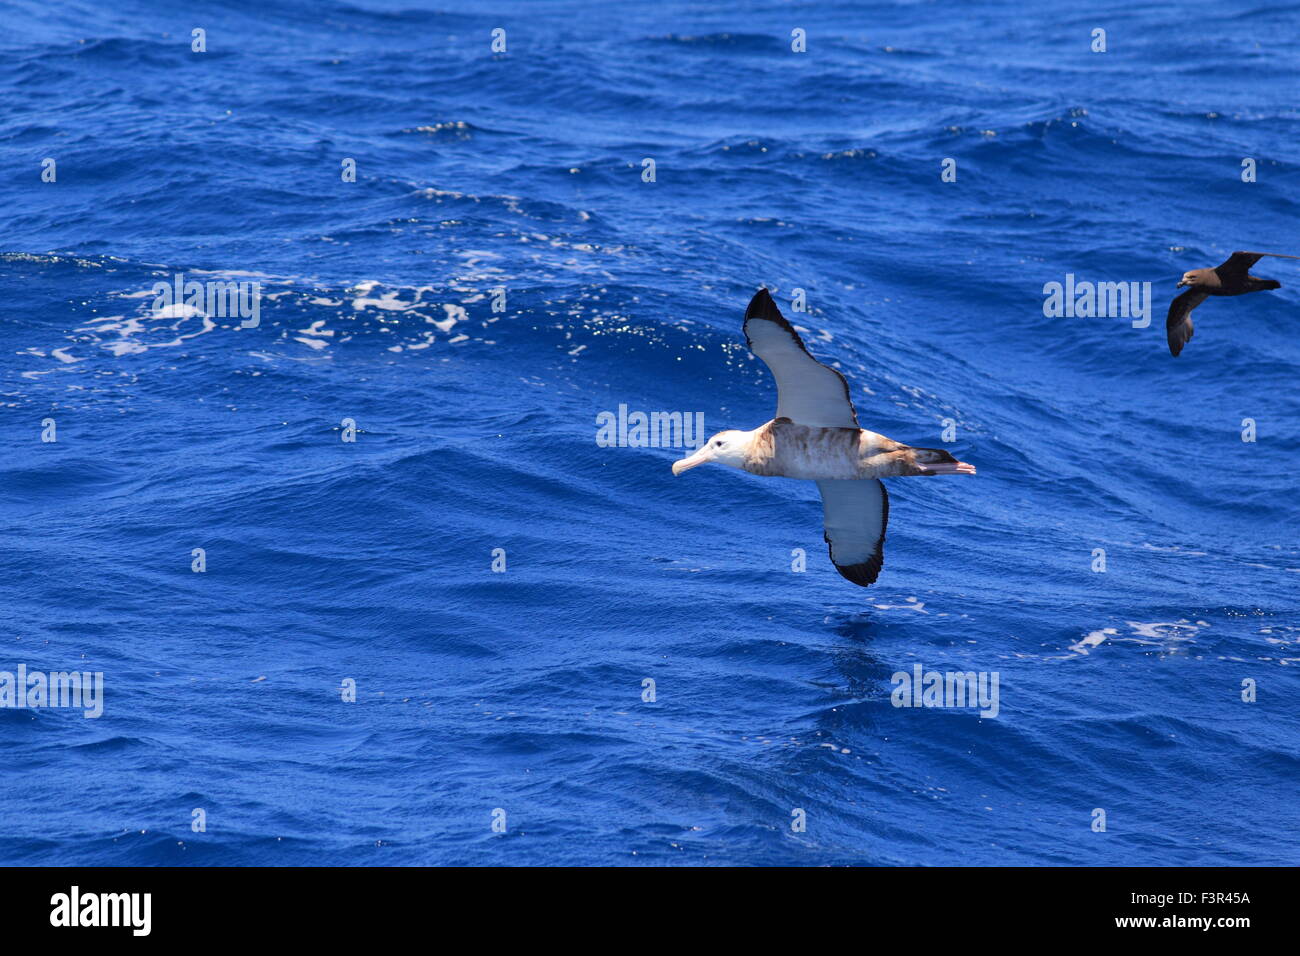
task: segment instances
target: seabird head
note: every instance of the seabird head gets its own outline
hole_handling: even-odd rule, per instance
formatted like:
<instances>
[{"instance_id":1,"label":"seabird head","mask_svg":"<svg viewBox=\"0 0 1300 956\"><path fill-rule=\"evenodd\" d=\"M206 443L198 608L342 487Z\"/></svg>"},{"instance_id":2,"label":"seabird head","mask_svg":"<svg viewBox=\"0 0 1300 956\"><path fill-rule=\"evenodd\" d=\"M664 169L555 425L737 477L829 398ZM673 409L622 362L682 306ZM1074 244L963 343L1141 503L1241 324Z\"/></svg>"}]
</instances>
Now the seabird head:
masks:
<instances>
[{"instance_id":1,"label":"seabird head","mask_svg":"<svg viewBox=\"0 0 1300 956\"><path fill-rule=\"evenodd\" d=\"M1194 286L1202 283L1203 274L1208 270L1202 269L1186 271L1176 287L1181 288L1185 286Z\"/></svg>"},{"instance_id":2,"label":"seabird head","mask_svg":"<svg viewBox=\"0 0 1300 956\"><path fill-rule=\"evenodd\" d=\"M678 475L685 471L707 462L714 461L734 467L743 469L752 436L750 432L735 430L727 430L716 434L695 452L687 457L674 462L672 469L674 475Z\"/></svg>"}]
</instances>

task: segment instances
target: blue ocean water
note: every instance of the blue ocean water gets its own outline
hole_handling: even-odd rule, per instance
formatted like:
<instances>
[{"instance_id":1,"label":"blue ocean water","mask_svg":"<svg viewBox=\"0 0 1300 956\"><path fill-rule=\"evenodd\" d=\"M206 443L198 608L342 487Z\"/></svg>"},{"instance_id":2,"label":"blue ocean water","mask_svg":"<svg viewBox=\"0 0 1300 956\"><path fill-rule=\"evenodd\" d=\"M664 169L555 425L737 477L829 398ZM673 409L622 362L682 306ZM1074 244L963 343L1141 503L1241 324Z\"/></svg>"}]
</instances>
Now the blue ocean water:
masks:
<instances>
[{"instance_id":1,"label":"blue ocean water","mask_svg":"<svg viewBox=\"0 0 1300 956\"><path fill-rule=\"evenodd\" d=\"M1300 254L1300 9L1293 5L1017 2L744 5L275 0L195 3L6 0L0 7L0 165L4 170L0 351L1 670L103 672L103 716L52 707L0 708L6 784L0 806L0 861L10 864L300 865L489 864L1295 864L1300 861L1300 604L1298 263L1266 259L1254 271L1283 281L1279 291L1204 304L1182 357L1167 354L1162 319L1179 275L1242 248ZM945 447L979 467L977 478L895 479L884 571L868 590L842 580L826 558L815 486L706 466L674 479L675 449L598 446L596 416L616 409L703 412L709 431L762 424L776 407L771 376L743 347L743 306L765 283L820 357L846 372L863 425L907 443ZM1152 282L1152 320L1045 317L1043 284L1077 280ZM894 673L925 670L998 673L1000 710L893 707ZM260 282L260 325L157 304L150 289L177 276Z\"/></svg>"}]
</instances>

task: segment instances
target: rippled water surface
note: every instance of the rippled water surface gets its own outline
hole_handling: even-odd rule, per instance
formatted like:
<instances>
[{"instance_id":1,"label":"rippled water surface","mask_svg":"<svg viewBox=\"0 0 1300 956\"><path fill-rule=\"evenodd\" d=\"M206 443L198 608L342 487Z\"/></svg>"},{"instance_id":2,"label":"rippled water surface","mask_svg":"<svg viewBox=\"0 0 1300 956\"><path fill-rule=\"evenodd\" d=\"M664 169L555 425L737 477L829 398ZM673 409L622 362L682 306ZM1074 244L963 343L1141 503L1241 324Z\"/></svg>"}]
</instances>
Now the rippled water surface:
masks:
<instances>
[{"instance_id":1,"label":"rippled water surface","mask_svg":"<svg viewBox=\"0 0 1300 956\"><path fill-rule=\"evenodd\" d=\"M1300 441L1300 263L1268 259L1255 268L1282 289L1201 307L1196 337L1177 360L1164 347L1163 314L1179 275L1244 248L1300 254L1300 11L1294 5L1075 3L689 4L327 2L17 2L0 4L4 229L0 237L0 564L0 669L103 672L104 716L51 708L0 708L8 780L0 806L0 861L25 864L1297 864L1299 850L1300 544L1295 492ZM826 558L815 486L710 467L672 477L673 449L598 446L595 416L618 409L702 412L710 431L771 418L776 391L739 332L745 303L765 283L817 353L847 373L863 425L905 442L948 447L980 469L976 479L895 480L884 572L869 590L842 580ZM1078 280L1152 282L1152 320L1044 317L1043 284ZM998 673L1000 710L894 708L892 674L923 669ZM156 303L150 288L177 276L260 282L260 325Z\"/></svg>"}]
</instances>

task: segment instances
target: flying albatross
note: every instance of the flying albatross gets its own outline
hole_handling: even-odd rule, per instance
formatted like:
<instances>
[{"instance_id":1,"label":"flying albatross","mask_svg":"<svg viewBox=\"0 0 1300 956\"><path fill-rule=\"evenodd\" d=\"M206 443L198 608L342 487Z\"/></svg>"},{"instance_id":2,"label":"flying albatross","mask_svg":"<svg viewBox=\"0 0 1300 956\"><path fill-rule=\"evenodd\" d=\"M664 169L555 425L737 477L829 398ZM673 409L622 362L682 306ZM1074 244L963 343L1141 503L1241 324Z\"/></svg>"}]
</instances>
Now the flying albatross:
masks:
<instances>
[{"instance_id":1,"label":"flying albatross","mask_svg":"<svg viewBox=\"0 0 1300 956\"><path fill-rule=\"evenodd\" d=\"M1167 340L1172 355L1177 357L1194 333L1191 312L1209 296L1234 296L1253 292L1280 288L1280 282L1270 279L1264 279L1248 274L1249 269L1263 256L1296 259L1300 257L1279 254L1236 251L1218 267L1198 269L1185 272L1177 287L1191 287L1171 301L1166 322Z\"/></svg>"},{"instance_id":2,"label":"flying albatross","mask_svg":"<svg viewBox=\"0 0 1300 956\"><path fill-rule=\"evenodd\" d=\"M875 582L882 566L889 502L881 477L975 473L974 467L941 450L908 446L859 427L846 380L839 372L820 363L809 353L794 327L784 318L766 289L760 289L748 306L743 326L749 349L765 363L776 381L778 394L776 418L750 431L728 430L716 434L693 454L672 464L674 476L711 460L755 474L816 481L823 501L825 537L833 564L844 578L863 587Z\"/></svg>"}]
</instances>

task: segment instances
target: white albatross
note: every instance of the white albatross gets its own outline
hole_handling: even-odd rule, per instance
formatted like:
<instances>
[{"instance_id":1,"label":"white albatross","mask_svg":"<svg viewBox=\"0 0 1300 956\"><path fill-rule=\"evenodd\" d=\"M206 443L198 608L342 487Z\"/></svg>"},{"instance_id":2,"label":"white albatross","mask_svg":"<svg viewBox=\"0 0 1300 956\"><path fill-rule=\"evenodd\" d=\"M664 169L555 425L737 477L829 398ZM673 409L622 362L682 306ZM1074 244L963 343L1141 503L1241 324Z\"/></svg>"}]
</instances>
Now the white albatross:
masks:
<instances>
[{"instance_id":1,"label":"white albatross","mask_svg":"<svg viewBox=\"0 0 1300 956\"><path fill-rule=\"evenodd\" d=\"M767 290L761 288L748 305L743 328L750 351L766 364L776 381L778 393L776 418L750 431L729 430L717 433L693 454L672 464L674 476L711 460L755 474L816 481L823 501L825 538L833 564L844 578L863 587L875 583L883 563L883 547L889 511L888 496L880 477L976 473L974 467L941 450L908 446L859 427L846 380L839 372L820 363L808 352L794 327L783 317Z\"/></svg>"}]
</instances>

